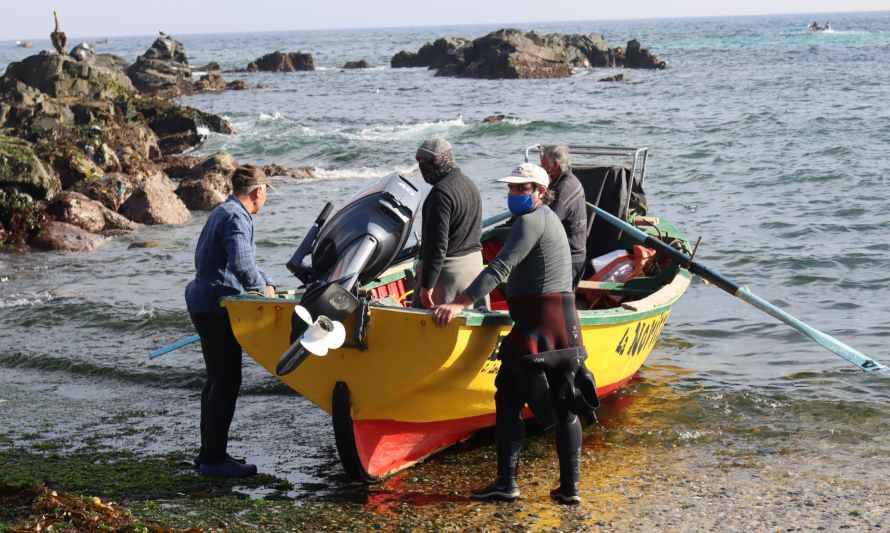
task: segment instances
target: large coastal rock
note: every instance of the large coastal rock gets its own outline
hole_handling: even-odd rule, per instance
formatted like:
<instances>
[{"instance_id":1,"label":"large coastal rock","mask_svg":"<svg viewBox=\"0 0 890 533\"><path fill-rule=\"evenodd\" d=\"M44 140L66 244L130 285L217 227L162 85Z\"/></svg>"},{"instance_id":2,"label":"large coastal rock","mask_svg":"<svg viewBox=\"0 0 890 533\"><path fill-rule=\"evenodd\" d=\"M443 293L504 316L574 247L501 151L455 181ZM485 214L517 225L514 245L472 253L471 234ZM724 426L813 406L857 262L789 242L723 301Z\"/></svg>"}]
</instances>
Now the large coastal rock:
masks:
<instances>
[{"instance_id":1,"label":"large coastal rock","mask_svg":"<svg viewBox=\"0 0 890 533\"><path fill-rule=\"evenodd\" d=\"M137 58L136 62L127 69L127 73L136 88L144 94L175 96L192 93L191 70L183 45L168 35L162 33L145 53Z\"/></svg>"},{"instance_id":2,"label":"large coastal rock","mask_svg":"<svg viewBox=\"0 0 890 533\"><path fill-rule=\"evenodd\" d=\"M514 29L502 29L488 34L472 41L456 37L441 38L420 48L417 53L402 51L392 57L391 64L392 68L407 67L426 67L437 70L436 75L492 79L558 78L570 76L575 68L606 67L624 66L625 52L620 48L610 49L602 35L597 33L581 34L538 33L533 31L526 32ZM643 48L626 66L636 68L664 68L664 63ZM640 51L638 42L635 51Z\"/></svg>"},{"instance_id":3,"label":"large coastal rock","mask_svg":"<svg viewBox=\"0 0 890 533\"><path fill-rule=\"evenodd\" d=\"M32 240L31 245L39 250L48 250L77 252L92 251L99 247L107 238L97 234L89 232L79 227L69 223L52 220L46 223L39 234Z\"/></svg>"},{"instance_id":4,"label":"large coastal rock","mask_svg":"<svg viewBox=\"0 0 890 533\"><path fill-rule=\"evenodd\" d=\"M311 71L315 70L314 59L310 53L294 52L286 53L277 51L261 57L248 64L245 70L249 72L265 71L266 72L282 72Z\"/></svg>"},{"instance_id":5,"label":"large coastal rock","mask_svg":"<svg viewBox=\"0 0 890 533\"><path fill-rule=\"evenodd\" d=\"M239 164L232 155L224 152L220 152L209 157L192 168L189 177L180 182L176 193L188 208L194 210L211 210L223 201L232 191L231 178Z\"/></svg>"},{"instance_id":6,"label":"large coastal rock","mask_svg":"<svg viewBox=\"0 0 890 533\"><path fill-rule=\"evenodd\" d=\"M137 229L138 225L116 212L109 209L99 202L91 199L80 193L69 191L65 191L54 198L47 206L47 212L57 221L71 224L93 233L98 233L108 230L122 230L131 231Z\"/></svg>"},{"instance_id":7,"label":"large coastal rock","mask_svg":"<svg viewBox=\"0 0 890 533\"><path fill-rule=\"evenodd\" d=\"M174 192L174 185L162 171L148 177L121 206L119 210L128 219L145 224L184 224L190 220L191 216L187 208Z\"/></svg>"},{"instance_id":8,"label":"large coastal rock","mask_svg":"<svg viewBox=\"0 0 890 533\"><path fill-rule=\"evenodd\" d=\"M0 135L0 188L11 188L28 194L32 197L38 199L47 199L61 190L62 184L58 176L53 173L50 167L38 158L31 143L21 139Z\"/></svg>"},{"instance_id":9,"label":"large coastal rock","mask_svg":"<svg viewBox=\"0 0 890 533\"><path fill-rule=\"evenodd\" d=\"M4 76L6 82L18 81L50 97L57 98L77 98L89 100L101 100L112 101L121 97L126 98L132 96L134 88L129 79L119 71L103 67L91 62L78 61L74 58L44 51L39 54L28 57L19 62L10 63Z\"/></svg>"}]
</instances>

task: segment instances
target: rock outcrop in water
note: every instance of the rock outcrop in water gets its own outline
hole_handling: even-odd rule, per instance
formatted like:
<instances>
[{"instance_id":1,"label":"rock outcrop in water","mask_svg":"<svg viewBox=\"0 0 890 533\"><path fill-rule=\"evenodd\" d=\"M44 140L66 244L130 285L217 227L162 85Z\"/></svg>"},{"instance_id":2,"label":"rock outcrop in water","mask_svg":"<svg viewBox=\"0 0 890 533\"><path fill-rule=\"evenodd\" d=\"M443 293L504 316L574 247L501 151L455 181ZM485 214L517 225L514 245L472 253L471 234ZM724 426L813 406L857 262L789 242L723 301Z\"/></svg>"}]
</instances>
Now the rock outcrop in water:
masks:
<instances>
[{"instance_id":1,"label":"rock outcrop in water","mask_svg":"<svg viewBox=\"0 0 890 533\"><path fill-rule=\"evenodd\" d=\"M192 90L191 71L183 44L168 35L162 34L154 42L148 50L137 58L136 62L127 69L127 74L137 89L146 94L176 96L183 94L189 94Z\"/></svg>"},{"instance_id":2,"label":"rock outcrop in water","mask_svg":"<svg viewBox=\"0 0 890 533\"><path fill-rule=\"evenodd\" d=\"M472 41L457 37L441 38L420 48L417 53L402 51L393 56L391 63L392 68L411 67L425 67L436 70L436 76L450 76L470 78L501 79L557 78L570 76L575 68L606 67L650 68L665 69L667 64L645 49L641 49L637 40L629 41L626 52L621 48L610 48L603 36L597 33L583 34L570 34L526 32L514 29L501 29Z\"/></svg>"},{"instance_id":3,"label":"rock outcrop in water","mask_svg":"<svg viewBox=\"0 0 890 533\"><path fill-rule=\"evenodd\" d=\"M278 51L260 57L248 64L244 71L249 72L255 72L259 71L268 72L282 72L315 71L314 58L310 53L294 52L286 53Z\"/></svg>"},{"instance_id":4,"label":"rock outcrop in water","mask_svg":"<svg viewBox=\"0 0 890 533\"><path fill-rule=\"evenodd\" d=\"M180 224L191 218L188 210L174 191L178 189L159 164L164 157L201 144L208 132L232 133L230 124L218 116L178 104L168 98L142 95L112 57L111 69L87 53L82 61L70 56L44 52L9 65L0 82L0 246L21 247L28 243L43 249L90 250L104 240L99 234L134 229L134 222L153 224ZM173 46L172 59L181 59ZM148 86L162 87L161 80Z\"/></svg>"},{"instance_id":5,"label":"rock outcrop in water","mask_svg":"<svg viewBox=\"0 0 890 533\"><path fill-rule=\"evenodd\" d=\"M365 69L370 68L370 64L366 60L362 59L362 60L351 61L347 61L342 67L344 69Z\"/></svg>"}]
</instances>

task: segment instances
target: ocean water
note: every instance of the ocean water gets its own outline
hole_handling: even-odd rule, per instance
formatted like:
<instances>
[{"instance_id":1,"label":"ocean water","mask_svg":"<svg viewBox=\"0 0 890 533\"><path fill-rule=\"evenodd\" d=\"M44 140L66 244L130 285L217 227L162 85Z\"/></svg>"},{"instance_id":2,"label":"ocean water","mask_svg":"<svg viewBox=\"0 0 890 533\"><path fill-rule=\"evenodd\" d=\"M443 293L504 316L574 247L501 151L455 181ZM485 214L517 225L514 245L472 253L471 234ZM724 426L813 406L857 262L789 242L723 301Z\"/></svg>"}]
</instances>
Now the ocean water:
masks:
<instances>
[{"instance_id":1,"label":"ocean water","mask_svg":"<svg viewBox=\"0 0 890 533\"><path fill-rule=\"evenodd\" d=\"M238 132L231 136L212 135L197 152L229 151L244 162L315 166L318 180L282 180L256 222L260 263L282 285L297 285L283 266L326 200L338 204L387 173L401 171L417 177L412 155L422 139L439 134L452 141L459 164L481 187L487 216L505 209L504 191L491 181L516 166L526 145L551 142L649 147L647 187L652 213L672 220L692 238L702 237L698 258L807 322L890 364L890 272L887 147L890 143L890 12L830 15L833 33L806 33L812 15L555 23L518 26L545 31L602 32L613 47L636 37L671 65L663 72L625 71L626 83L598 83L617 69L581 70L568 79L491 81L436 78L427 69L389 69L391 55L447 34L474 38L503 25L212 35L179 35L194 66L215 60L228 70L276 49L313 52L318 71L289 74L226 74L263 89L184 98L185 103L229 117ZM191 223L176 227L147 227L132 236L117 237L92 254L0 255L0 430L20 440L33 433L74 436L86 430L116 434L107 412L134 412L160 436L108 437L109 443L154 453L194 446L203 365L194 346L149 363L148 351L192 332L181 293L193 273L192 250L206 214L195 213ZM619 447L629 442L684 448L694 456L710 456L718 448L759 455L782 451L824 466L868 460L884 469L890 462L890 377L865 374L796 333L712 286L696 281L677 307L640 378L621 394L624 407L609 406L602 430L588 430ZM294 482L297 495L340 485L332 432L324 414L285 388L249 359L231 446ZM112 38L98 48L133 59L151 44L153 36ZM31 53L0 42L0 67ZM378 67L344 72L339 65L360 58ZM127 249L132 241L159 240L158 248ZM482 124L485 115L508 114L503 124Z\"/></svg>"}]
</instances>

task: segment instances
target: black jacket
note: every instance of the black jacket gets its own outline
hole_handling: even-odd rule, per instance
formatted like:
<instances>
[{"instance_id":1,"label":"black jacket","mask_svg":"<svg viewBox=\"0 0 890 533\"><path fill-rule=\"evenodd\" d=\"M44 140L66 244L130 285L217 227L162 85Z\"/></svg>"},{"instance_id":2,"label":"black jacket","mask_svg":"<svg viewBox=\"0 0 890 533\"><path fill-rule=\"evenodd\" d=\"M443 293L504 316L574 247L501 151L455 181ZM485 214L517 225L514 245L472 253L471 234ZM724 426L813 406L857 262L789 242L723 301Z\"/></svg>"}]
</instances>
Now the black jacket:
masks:
<instances>
[{"instance_id":1,"label":"black jacket","mask_svg":"<svg viewBox=\"0 0 890 533\"><path fill-rule=\"evenodd\" d=\"M563 223L569 242L573 263L586 260L587 218L584 190L579 180L571 171L567 171L550 187L555 197L550 207L557 215Z\"/></svg>"},{"instance_id":2,"label":"black jacket","mask_svg":"<svg viewBox=\"0 0 890 533\"><path fill-rule=\"evenodd\" d=\"M445 257L458 257L481 250L481 198L478 187L456 167L436 183L425 200L422 210L422 233L421 258L422 264L421 287L429 289L434 287L438 279Z\"/></svg>"}]
</instances>

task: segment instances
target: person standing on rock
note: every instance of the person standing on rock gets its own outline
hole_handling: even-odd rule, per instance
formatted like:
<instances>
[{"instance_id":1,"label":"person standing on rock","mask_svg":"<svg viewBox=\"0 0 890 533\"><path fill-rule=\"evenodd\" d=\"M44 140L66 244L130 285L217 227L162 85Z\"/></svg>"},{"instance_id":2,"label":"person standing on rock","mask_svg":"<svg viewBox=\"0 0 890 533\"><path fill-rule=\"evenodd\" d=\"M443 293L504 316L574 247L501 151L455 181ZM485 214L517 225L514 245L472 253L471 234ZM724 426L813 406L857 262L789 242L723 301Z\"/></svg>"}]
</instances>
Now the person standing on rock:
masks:
<instances>
[{"instance_id":1,"label":"person standing on rock","mask_svg":"<svg viewBox=\"0 0 890 533\"><path fill-rule=\"evenodd\" d=\"M586 200L583 188L578 178L572 173L569 148L564 145L549 145L542 148L541 155L541 165L547 172L550 178L550 189L554 198L549 207L560 219L565 229L570 244L572 268L572 287L576 288L584 273L586 258L587 224Z\"/></svg>"},{"instance_id":2,"label":"person standing on rock","mask_svg":"<svg viewBox=\"0 0 890 533\"><path fill-rule=\"evenodd\" d=\"M593 377L583 364L587 356L581 335L580 324L572 288L569 244L560 220L547 205L549 178L543 168L530 163L523 163L508 176L497 180L508 185L508 207L514 218L507 240L498 254L468 287L450 303L437 306L433 313L438 326L444 326L469 305L505 282L512 328L500 343L497 354L502 364L495 379L497 476L493 484L473 492L473 499L513 501L521 495L516 478L521 447L524 436L523 408L527 403L542 426L556 424L556 444L560 473L560 485L550 492L552 499L564 504L579 504L580 455L582 439L579 412L588 412L598 405Z\"/></svg>"},{"instance_id":3,"label":"person standing on rock","mask_svg":"<svg viewBox=\"0 0 890 533\"><path fill-rule=\"evenodd\" d=\"M481 196L477 187L460 169L455 163L451 144L443 138L433 138L423 142L415 154L423 179L433 187L425 200L422 210L422 228L420 256L415 269L417 281L414 291L413 306L428 309L440 303L450 302L455 296L463 291L483 268L483 260L481 250ZM478 303L484 306L484 300Z\"/></svg>"},{"instance_id":4,"label":"person standing on rock","mask_svg":"<svg viewBox=\"0 0 890 533\"><path fill-rule=\"evenodd\" d=\"M257 265L253 218L266 203L268 182L264 173L256 167L242 166L237 169L232 178L233 194L212 211L200 234L195 255L196 277L186 286L185 297L190 317L200 337L207 374L201 397L201 449L194 462L203 475L222 477L247 477L257 474L256 466L234 458L227 453L228 436L242 379L242 349L233 333L227 312L218 304L222 297L248 292L274 297L275 291L272 281Z\"/></svg>"}]
</instances>

